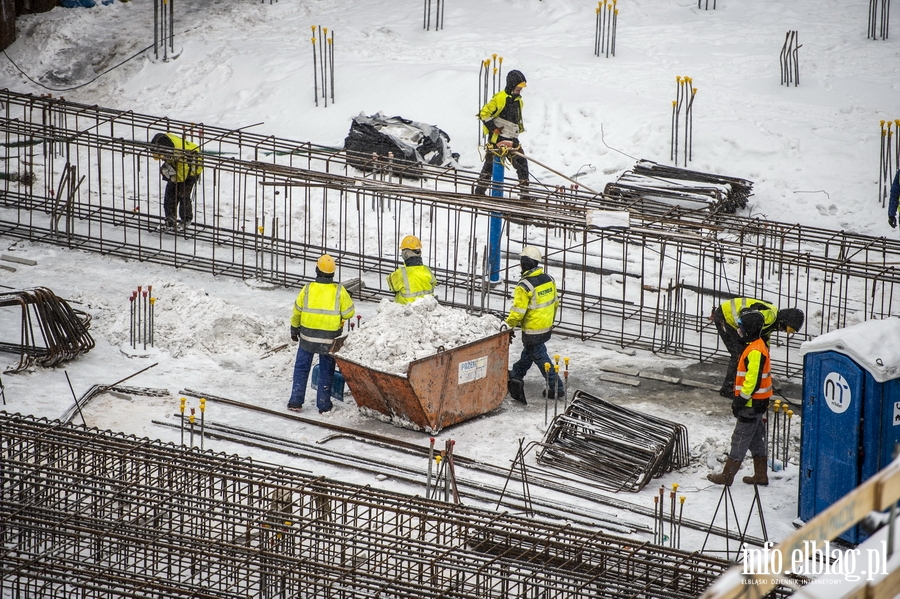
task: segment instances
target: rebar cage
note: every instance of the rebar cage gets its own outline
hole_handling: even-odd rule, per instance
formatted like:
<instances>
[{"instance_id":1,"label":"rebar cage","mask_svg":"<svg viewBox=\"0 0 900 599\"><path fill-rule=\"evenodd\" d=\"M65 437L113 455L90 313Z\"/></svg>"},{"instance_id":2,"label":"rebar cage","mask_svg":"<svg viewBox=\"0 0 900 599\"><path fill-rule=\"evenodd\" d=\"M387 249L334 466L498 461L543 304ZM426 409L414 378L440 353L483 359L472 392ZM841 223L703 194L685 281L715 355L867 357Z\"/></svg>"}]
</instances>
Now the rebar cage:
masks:
<instances>
[{"instance_id":1,"label":"rebar cage","mask_svg":"<svg viewBox=\"0 0 900 599\"><path fill-rule=\"evenodd\" d=\"M423 239L425 259L439 278L438 297L442 302L470 310L505 314L518 273L518 254L525 243L543 248L549 271L557 280L562 296L556 332L702 360L725 358L709 314L723 300L746 295L805 310L806 330L792 337L772 336L773 373L795 375L803 367L797 349L804 339L865 320L900 315L900 241L723 214L629 195L590 194L581 190L533 185L530 202L518 199L512 187L504 186L504 199L471 195L477 173L417 166L415 178L405 176L405 167L380 156L349 156L343 150L234 130L2 91L0 96L7 175L0 178L0 234L235 277L260 279L293 287L311 278L313 261L325 250L337 257L339 279L361 278L372 298L389 297L384 278L400 264L399 240L411 233ZM204 171L195 191L195 224L189 234L171 236L160 231L162 184L149 140L160 131L170 131L201 145ZM500 253L511 260L494 285L486 256L490 219L503 219ZM591 224L601 210L629 211L630 227L603 230ZM364 171L349 165L365 162Z\"/></svg>"},{"instance_id":2,"label":"rebar cage","mask_svg":"<svg viewBox=\"0 0 900 599\"><path fill-rule=\"evenodd\" d=\"M596 532L567 523L551 524L511 515L341 483L231 455L181 448L159 441L0 412L0 594L5 598L178 598L364 597L549 598L602 597L679 599L698 596L729 564L723 560Z\"/></svg>"}]
</instances>

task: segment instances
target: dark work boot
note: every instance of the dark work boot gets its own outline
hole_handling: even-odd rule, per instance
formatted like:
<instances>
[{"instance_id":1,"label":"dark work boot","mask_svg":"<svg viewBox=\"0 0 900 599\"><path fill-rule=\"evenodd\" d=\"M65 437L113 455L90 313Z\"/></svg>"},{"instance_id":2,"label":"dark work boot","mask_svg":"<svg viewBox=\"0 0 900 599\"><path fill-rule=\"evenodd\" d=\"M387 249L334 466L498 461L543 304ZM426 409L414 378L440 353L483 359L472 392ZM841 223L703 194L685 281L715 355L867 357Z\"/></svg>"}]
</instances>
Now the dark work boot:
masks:
<instances>
[{"instance_id":1,"label":"dark work boot","mask_svg":"<svg viewBox=\"0 0 900 599\"><path fill-rule=\"evenodd\" d=\"M754 476L746 476L742 478L743 482L747 484L764 485L762 486L768 485L767 466L767 456L753 456Z\"/></svg>"},{"instance_id":2,"label":"dark work boot","mask_svg":"<svg viewBox=\"0 0 900 599\"><path fill-rule=\"evenodd\" d=\"M741 461L734 460L729 457L726 461L723 471L718 474L708 474L707 479L715 484L730 486L732 485L735 475L741 465Z\"/></svg>"},{"instance_id":3,"label":"dark work boot","mask_svg":"<svg viewBox=\"0 0 900 599\"><path fill-rule=\"evenodd\" d=\"M529 181L525 180L519 182L519 199L525 201L530 201L534 199L529 192Z\"/></svg>"},{"instance_id":4,"label":"dark work boot","mask_svg":"<svg viewBox=\"0 0 900 599\"><path fill-rule=\"evenodd\" d=\"M480 176L477 180L474 187L473 191L474 195L486 195L487 188L490 183L490 179Z\"/></svg>"}]
</instances>

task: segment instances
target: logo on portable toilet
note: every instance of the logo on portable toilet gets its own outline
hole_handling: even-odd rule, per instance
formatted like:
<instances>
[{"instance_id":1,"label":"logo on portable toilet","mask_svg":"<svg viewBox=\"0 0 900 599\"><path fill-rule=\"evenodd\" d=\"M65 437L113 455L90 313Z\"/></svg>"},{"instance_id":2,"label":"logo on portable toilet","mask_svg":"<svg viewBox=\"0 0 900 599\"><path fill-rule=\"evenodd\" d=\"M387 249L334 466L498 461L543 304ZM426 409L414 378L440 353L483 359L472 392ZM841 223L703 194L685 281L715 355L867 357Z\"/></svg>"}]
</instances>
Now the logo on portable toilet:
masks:
<instances>
[{"instance_id":1,"label":"logo on portable toilet","mask_svg":"<svg viewBox=\"0 0 900 599\"><path fill-rule=\"evenodd\" d=\"M851 400L851 395L849 385L842 375L835 372L830 372L825 378L823 385L823 394L827 405L833 412L839 414L844 412L849 408Z\"/></svg>"},{"instance_id":2,"label":"logo on portable toilet","mask_svg":"<svg viewBox=\"0 0 900 599\"><path fill-rule=\"evenodd\" d=\"M900 402L894 402L893 417L893 426L897 426L900 425Z\"/></svg>"}]
</instances>

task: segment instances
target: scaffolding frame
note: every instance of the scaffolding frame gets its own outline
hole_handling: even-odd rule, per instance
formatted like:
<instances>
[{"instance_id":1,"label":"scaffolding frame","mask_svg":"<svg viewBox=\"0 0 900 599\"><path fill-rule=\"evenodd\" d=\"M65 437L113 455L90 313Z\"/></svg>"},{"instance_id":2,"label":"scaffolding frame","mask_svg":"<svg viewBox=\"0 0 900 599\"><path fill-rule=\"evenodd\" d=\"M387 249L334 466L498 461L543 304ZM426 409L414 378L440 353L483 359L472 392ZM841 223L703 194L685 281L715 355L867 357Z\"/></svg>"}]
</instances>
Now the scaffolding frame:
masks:
<instances>
[{"instance_id":1,"label":"scaffolding frame","mask_svg":"<svg viewBox=\"0 0 900 599\"><path fill-rule=\"evenodd\" d=\"M533 201L521 201L507 185L504 199L471 195L477 173L419 165L399 164L379 156L348 155L343 150L247 132L1 90L0 142L7 150L6 168L18 172L0 181L0 235L246 279L255 278L294 288L311 279L316 258L326 250L338 259L338 279L361 278L369 298L390 297L384 278L400 264L399 240L411 233L423 239L424 256L439 280L438 300L477 313L506 314L518 274L518 254L524 243L541 247L562 294L556 333L706 361L724 361L727 355L708 316L725 299L746 296L803 309L808 320L801 335L772 337L773 373L796 376L803 366L797 349L805 339L865 320L900 315L900 241L719 213L625 194L603 194L535 185ZM204 172L196 189L195 226L188 236L163 234L160 200L163 190L148 141L159 131L171 131L202 146ZM491 286L486 258L489 220L498 215L505 221L500 253L510 260L500 284ZM629 211L631 225L623 229L599 229L590 224L597 210Z\"/></svg>"}]
</instances>

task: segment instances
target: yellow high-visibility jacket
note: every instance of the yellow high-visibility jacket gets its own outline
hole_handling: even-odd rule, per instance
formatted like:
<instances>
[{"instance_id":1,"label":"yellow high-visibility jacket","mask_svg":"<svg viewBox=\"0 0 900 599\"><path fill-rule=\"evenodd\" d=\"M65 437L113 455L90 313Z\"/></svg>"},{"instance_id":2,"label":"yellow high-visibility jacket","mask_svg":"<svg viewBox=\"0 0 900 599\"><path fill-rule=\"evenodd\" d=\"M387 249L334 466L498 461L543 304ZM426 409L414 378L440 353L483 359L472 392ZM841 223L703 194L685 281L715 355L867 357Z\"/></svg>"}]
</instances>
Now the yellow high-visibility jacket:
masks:
<instances>
[{"instance_id":1,"label":"yellow high-visibility jacket","mask_svg":"<svg viewBox=\"0 0 900 599\"><path fill-rule=\"evenodd\" d=\"M738 330L737 319L741 311L745 309L751 309L759 311L764 320L761 336L767 344L772 331L776 325L777 315L778 311L776 306L768 302L751 298L736 298L722 303L721 306L724 318L727 324L736 330Z\"/></svg>"},{"instance_id":2,"label":"yellow high-visibility jacket","mask_svg":"<svg viewBox=\"0 0 900 599\"><path fill-rule=\"evenodd\" d=\"M519 133L524 132L523 111L524 102L521 95L510 95L505 90L501 90L490 99L482 108L479 113L479 117L482 122L482 126L484 133L490 135L490 142L495 144L499 136L488 130L484 123L500 115L511 97L514 101L518 103L518 120L517 124Z\"/></svg>"},{"instance_id":3,"label":"yellow high-visibility jacket","mask_svg":"<svg viewBox=\"0 0 900 599\"><path fill-rule=\"evenodd\" d=\"M395 303L408 304L421 297L434 294L434 289L437 284L435 277L427 265L422 264L409 266L403 265L387 277L388 288L395 293Z\"/></svg>"},{"instance_id":4,"label":"yellow high-visibility jacket","mask_svg":"<svg viewBox=\"0 0 900 599\"><path fill-rule=\"evenodd\" d=\"M506 321L507 325L512 329L520 325L523 335L523 343L528 344L540 337L548 339L554 322L559 301L557 289L555 282L551 276L543 272L542 268L538 267L524 273L521 279L514 290L513 303Z\"/></svg>"},{"instance_id":5,"label":"yellow high-visibility jacket","mask_svg":"<svg viewBox=\"0 0 900 599\"><path fill-rule=\"evenodd\" d=\"M174 170L174 174L166 177L168 181L175 183L180 183L185 181L189 177L198 177L202 171L202 158L198 145L183 139L170 133L165 133L166 137L170 139L174 145L174 150L167 150L173 154L166 157L164 163Z\"/></svg>"},{"instance_id":6,"label":"yellow high-visibility jacket","mask_svg":"<svg viewBox=\"0 0 900 599\"><path fill-rule=\"evenodd\" d=\"M355 315L354 303L345 288L337 282L322 282L317 280L307 284L300 291L295 302L291 319L291 326L300 328L300 346L313 353L327 353L334 339L341 335L344 322Z\"/></svg>"}]
</instances>

